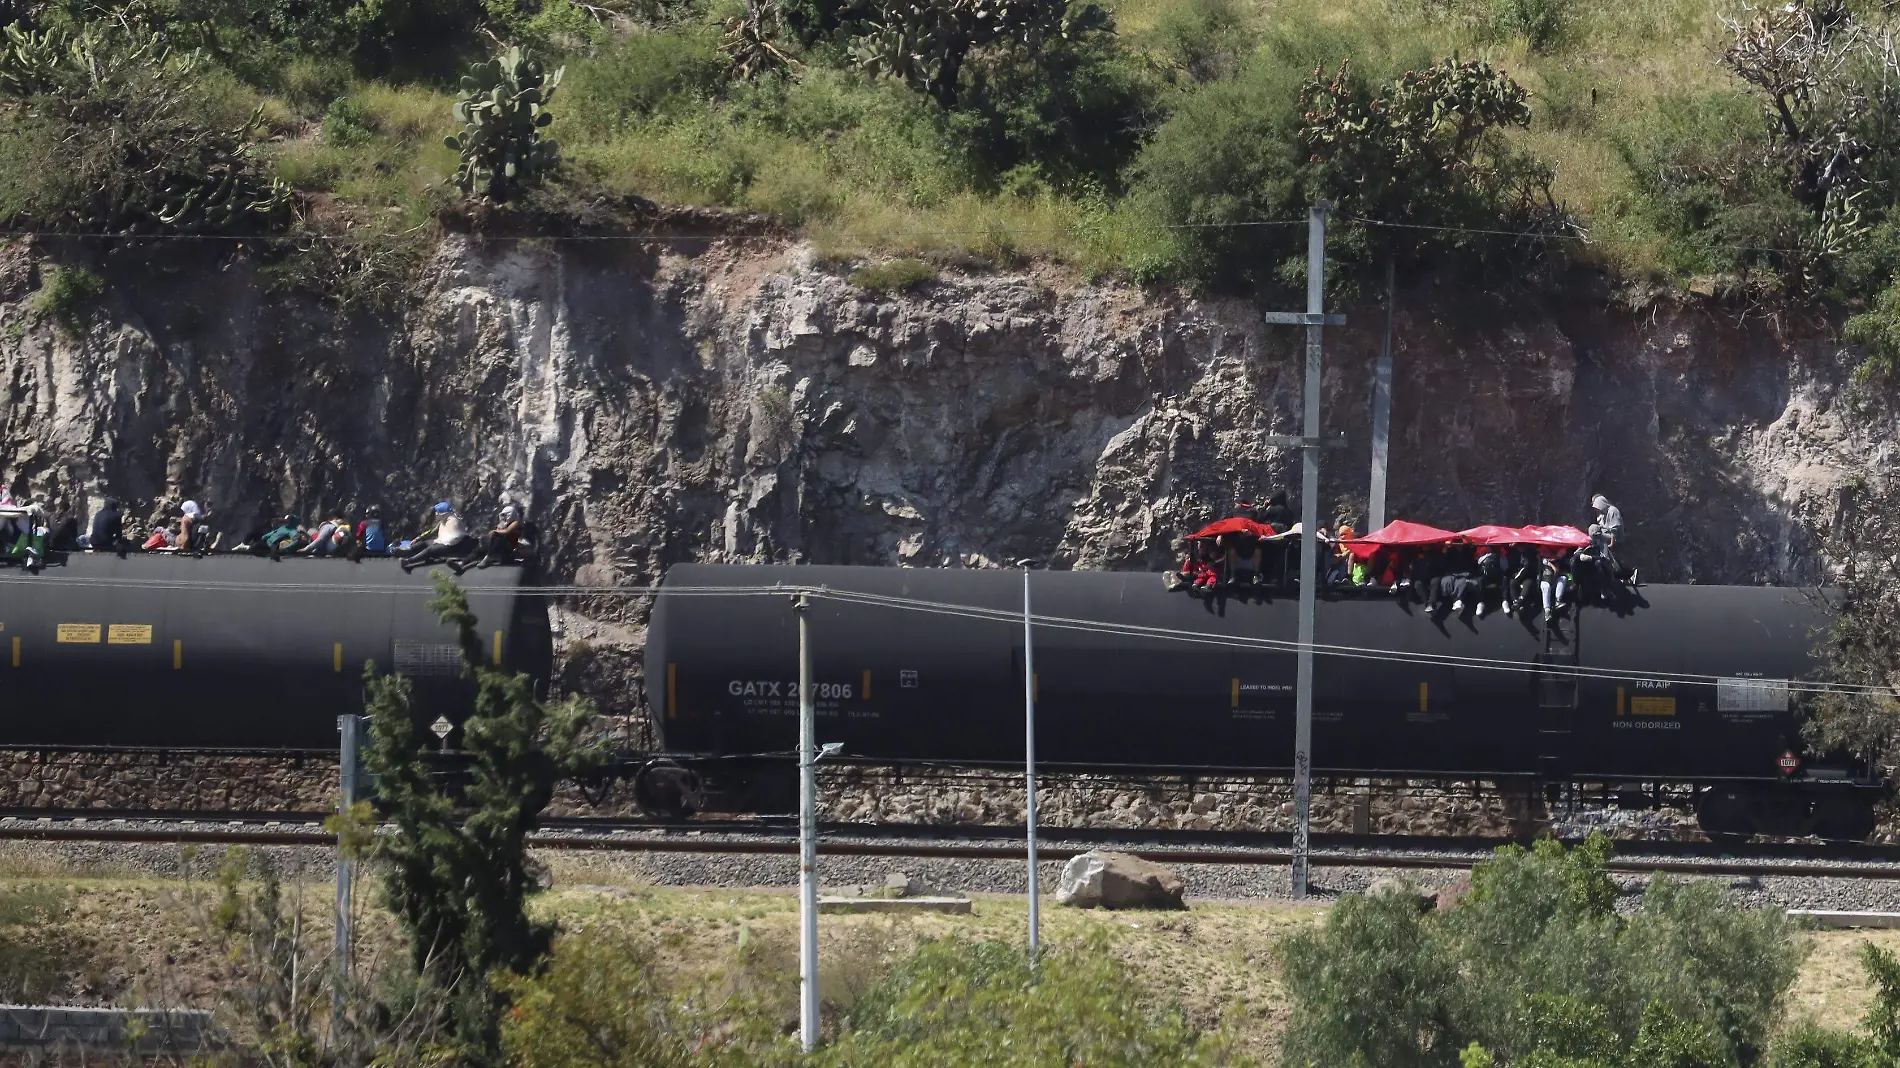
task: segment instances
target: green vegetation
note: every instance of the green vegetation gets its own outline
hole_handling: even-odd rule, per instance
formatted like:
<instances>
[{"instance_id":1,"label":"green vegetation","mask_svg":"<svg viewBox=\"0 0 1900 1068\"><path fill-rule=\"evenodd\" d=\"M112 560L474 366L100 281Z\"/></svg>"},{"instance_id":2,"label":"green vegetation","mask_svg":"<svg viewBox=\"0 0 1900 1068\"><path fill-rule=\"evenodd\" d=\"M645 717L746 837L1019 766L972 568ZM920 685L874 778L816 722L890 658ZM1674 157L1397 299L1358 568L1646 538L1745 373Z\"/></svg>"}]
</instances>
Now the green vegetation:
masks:
<instances>
[{"instance_id":1,"label":"green vegetation","mask_svg":"<svg viewBox=\"0 0 1900 1068\"><path fill-rule=\"evenodd\" d=\"M929 263L913 258L901 258L867 265L854 270L849 277L850 284L869 291L881 293L906 292L938 277L938 270Z\"/></svg>"},{"instance_id":2,"label":"green vegetation","mask_svg":"<svg viewBox=\"0 0 1900 1068\"><path fill-rule=\"evenodd\" d=\"M1421 912L1415 897L1396 893L1343 900L1321 927L1291 939L1285 949L1287 981L1293 1004L1284 1062L1289 1066L1530 1065L1575 1068L1710 1068L1761 1063L1780 1004L1796 978L1802 949L1792 922L1774 911L1742 912L1726 907L1718 886L1653 879L1640 911L1626 917L1615 912L1616 888L1603 869L1610 843L1597 835L1573 851L1547 840L1529 852L1511 846L1473 871L1471 893L1453 909Z\"/></svg>"},{"instance_id":3,"label":"green vegetation","mask_svg":"<svg viewBox=\"0 0 1900 1068\"><path fill-rule=\"evenodd\" d=\"M493 980L499 973L534 974L550 950L554 925L529 918L525 903L534 886L525 840L560 780L586 771L600 755L580 742L592 708L578 698L550 707L534 698L531 679L490 665L465 593L439 574L431 608L458 632L466 672L477 684L473 713L462 727L462 748L469 758L468 782L459 797L451 795L430 764L431 734L414 709L409 679L366 671L371 733L364 761L377 786L378 801L399 833L375 847L385 867L384 892L406 937L414 976L446 993L453 1042L473 1063L499 1063L499 1020L507 998Z\"/></svg>"},{"instance_id":4,"label":"green vegetation","mask_svg":"<svg viewBox=\"0 0 1900 1068\"><path fill-rule=\"evenodd\" d=\"M461 154L454 182L466 195L485 197L497 202L511 200L540 185L558 164L558 146L540 133L554 118L546 108L562 78L562 68L548 75L534 56L516 47L500 58L473 65L461 81L461 94L454 107L455 120L463 124L463 132L445 137L445 145Z\"/></svg>"},{"instance_id":5,"label":"green vegetation","mask_svg":"<svg viewBox=\"0 0 1900 1068\"><path fill-rule=\"evenodd\" d=\"M1889 222L1889 189L1900 175L1900 80L1886 42L1900 19L1888 6L1833 0L1727 6L1712 0L972 0L602 0L162 0L121 6L33 0L0 8L0 221L9 227L92 232L215 230L324 235L326 252L294 239L282 277L329 291L356 277L387 290L436 220L466 226L465 197L524 212L519 229L558 229L568 205L650 201L765 211L803 228L828 257L1008 263L1033 255L1155 282L1261 295L1283 285L1301 255L1299 217L1313 200L1333 200L1342 285L1374 277L1390 257L1405 271L1453 271L1497 286L1554 284L1579 265L1757 300L1823 302L1864 313L1854 335L1882 351L1897 349L1886 291L1900 262L1900 222ZM517 50L531 48L565 76L558 116L543 110L555 80Z\"/></svg>"},{"instance_id":6,"label":"green vegetation","mask_svg":"<svg viewBox=\"0 0 1900 1068\"><path fill-rule=\"evenodd\" d=\"M45 277L41 289L33 296L32 305L35 312L54 321L70 336L80 336L90 326L98 303L105 294L106 284L100 276L83 267L58 267L50 270Z\"/></svg>"}]
</instances>

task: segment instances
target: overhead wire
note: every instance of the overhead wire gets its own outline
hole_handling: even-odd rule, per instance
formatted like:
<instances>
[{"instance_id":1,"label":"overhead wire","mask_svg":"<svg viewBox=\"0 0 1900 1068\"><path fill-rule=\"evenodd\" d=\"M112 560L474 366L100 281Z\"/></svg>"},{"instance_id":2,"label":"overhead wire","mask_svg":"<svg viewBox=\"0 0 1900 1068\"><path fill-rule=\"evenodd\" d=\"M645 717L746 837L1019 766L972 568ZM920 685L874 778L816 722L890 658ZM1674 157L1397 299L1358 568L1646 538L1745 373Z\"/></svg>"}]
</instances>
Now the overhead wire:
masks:
<instances>
[{"instance_id":1,"label":"overhead wire","mask_svg":"<svg viewBox=\"0 0 1900 1068\"><path fill-rule=\"evenodd\" d=\"M911 237L963 237L1008 234L1170 231L1306 226L1307 218L1289 219L1239 220L1203 223L1143 223L1030 227L1004 226L963 229L911 231ZM123 233L45 230L0 230L0 240L23 238L144 241L155 240L177 240L267 243L307 241L348 241L364 236L356 232L330 233L310 231L276 234L162 233ZM638 233L576 233L466 234L485 241L596 241L662 242L677 241L776 241L797 235L784 232L737 232L675 233L654 231Z\"/></svg>"},{"instance_id":2,"label":"overhead wire","mask_svg":"<svg viewBox=\"0 0 1900 1068\"><path fill-rule=\"evenodd\" d=\"M1900 691L1893 687L1794 679L1785 680L1631 668L1608 669L1581 665L1555 664L1316 642L1311 645L1314 655L1419 666L1434 666L1613 681L1644 681L1708 685L1726 682L1763 686L1783 686L1794 693L1900 697ZM600 596L639 599L661 596L700 597L809 597L835 602L1020 625L1024 615L1018 610L839 589L823 585L781 584L751 586L583 586L579 585L466 587L463 592L473 597ZM1031 625L1058 630L1280 653L1297 653L1303 645L1296 640L1222 634L1031 612ZM71 579L60 577L51 581L82 587L209 592L268 592L434 596L430 587L383 584L277 583L209 580ZM0 579L0 587L45 580Z\"/></svg>"}]
</instances>

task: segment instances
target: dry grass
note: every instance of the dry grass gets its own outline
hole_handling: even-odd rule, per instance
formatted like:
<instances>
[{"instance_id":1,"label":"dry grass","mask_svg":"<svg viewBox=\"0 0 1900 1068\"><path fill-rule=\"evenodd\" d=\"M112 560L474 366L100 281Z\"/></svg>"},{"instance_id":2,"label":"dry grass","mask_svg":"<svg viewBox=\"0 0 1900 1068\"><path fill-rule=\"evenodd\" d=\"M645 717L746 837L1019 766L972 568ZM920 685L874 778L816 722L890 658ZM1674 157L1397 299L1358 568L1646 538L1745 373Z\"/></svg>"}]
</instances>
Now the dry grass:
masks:
<instances>
[{"instance_id":1,"label":"dry grass","mask_svg":"<svg viewBox=\"0 0 1900 1068\"><path fill-rule=\"evenodd\" d=\"M656 888L612 856L555 854L548 858L555 885L535 905L573 931L616 929L651 940L670 985L683 991L737 983L790 1018L795 995L796 899L789 891ZM1156 1003L1174 1002L1202 1027L1227 1027L1244 1051L1272 1063L1285 1025L1287 1002L1278 978L1277 947L1286 934L1322 918L1323 909L1272 903L1196 902L1187 913L1118 913L1044 909L1044 942L1055 946L1104 929L1134 978ZM212 1006L234 967L206 919L218 893L214 884L127 874L104 878L62 873L56 863L8 864L0 891L50 887L66 902L58 934L77 934L66 990L73 1000ZM1020 940L1026 926L1026 907L1019 897L981 895L971 916L825 916L821 928L824 996L835 1005L847 1005L920 941L936 938ZM1789 1003L1789 1019L1812 1017L1830 1027L1852 1027L1871 1000L1856 954L1865 941L1900 950L1900 931L1819 931ZM285 893L302 907L312 945L328 942L330 884L310 881ZM400 951L387 914L365 909L366 953Z\"/></svg>"},{"instance_id":2,"label":"dry grass","mask_svg":"<svg viewBox=\"0 0 1900 1068\"><path fill-rule=\"evenodd\" d=\"M1824 1026L1839 1028L1853 1028L1872 1004L1872 990L1859 963L1860 948L1865 944L1872 943L1890 951L1900 951L1900 930L1828 930L1814 933L1813 951L1791 994L1789 1008L1790 1018L1811 1017Z\"/></svg>"}]
</instances>

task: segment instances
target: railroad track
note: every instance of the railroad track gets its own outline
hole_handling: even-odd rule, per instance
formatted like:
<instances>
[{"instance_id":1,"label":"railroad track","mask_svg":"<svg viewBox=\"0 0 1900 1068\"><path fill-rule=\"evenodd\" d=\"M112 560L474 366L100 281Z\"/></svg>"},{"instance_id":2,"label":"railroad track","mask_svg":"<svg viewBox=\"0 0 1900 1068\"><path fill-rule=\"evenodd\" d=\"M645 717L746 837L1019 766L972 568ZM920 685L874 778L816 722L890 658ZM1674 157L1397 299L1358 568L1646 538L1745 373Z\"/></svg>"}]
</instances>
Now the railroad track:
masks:
<instances>
[{"instance_id":1,"label":"railroad track","mask_svg":"<svg viewBox=\"0 0 1900 1068\"><path fill-rule=\"evenodd\" d=\"M335 841L315 813L234 816L229 812L183 815L115 814L0 816L0 840L126 843L327 847ZM1659 872L1694 875L1797 875L1900 880L1900 847L1765 843L1737 852L1702 843L1626 842L1608 866L1614 871L1636 874ZM530 841L538 849L588 851L791 856L797 852L796 827L788 820L694 821L681 823L589 818L548 819ZM1171 864L1283 865L1291 862L1287 834L1049 828L1043 831L1039 855L1057 863L1089 849L1106 846ZM828 824L822 827L821 854L830 856L1023 860L1022 828ZM1361 835L1314 835L1312 861L1318 867L1440 869L1469 867L1503 843L1499 839Z\"/></svg>"}]
</instances>

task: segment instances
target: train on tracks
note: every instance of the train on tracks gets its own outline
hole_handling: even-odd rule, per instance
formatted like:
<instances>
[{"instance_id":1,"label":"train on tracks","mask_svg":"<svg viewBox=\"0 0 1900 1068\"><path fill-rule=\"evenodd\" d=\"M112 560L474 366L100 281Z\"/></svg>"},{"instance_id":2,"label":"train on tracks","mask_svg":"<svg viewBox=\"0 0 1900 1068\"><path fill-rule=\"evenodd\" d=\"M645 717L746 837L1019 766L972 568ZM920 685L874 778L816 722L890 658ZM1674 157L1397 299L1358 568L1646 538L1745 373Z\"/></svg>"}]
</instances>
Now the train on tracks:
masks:
<instances>
[{"instance_id":1,"label":"train on tracks","mask_svg":"<svg viewBox=\"0 0 1900 1068\"><path fill-rule=\"evenodd\" d=\"M1408 599L1329 590L1318 604L1312 756L1316 778L1481 781L1528 794L1585 782L1653 798L1692 795L1702 829L1723 839L1755 834L1864 840L1886 789L1878 769L1848 755L1807 752L1801 743L1802 680L1815 678L1833 607L1824 591L1761 587L1651 585L1561 619L1436 617ZM1019 767L1023 756L1023 575L1015 571L675 565L654 593L644 656L652 745L615 761L642 804L658 812L789 812L796 798L798 627L793 591L806 590L819 742L837 744L837 760L887 766ZM273 751L334 750L336 716L361 710L365 661L416 679L418 715L460 722L471 704L453 635L427 611L429 576L403 574L393 562L78 554L36 576L0 571L0 749L88 747ZM1282 776L1293 769L1297 598L1271 595L1189 598L1150 573L1034 571L1030 577L1039 765L1052 771L1134 776ZM547 604L522 568L490 568L464 577L495 662L545 680L554 664Z\"/></svg>"}]
</instances>

